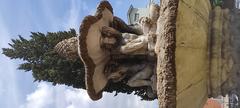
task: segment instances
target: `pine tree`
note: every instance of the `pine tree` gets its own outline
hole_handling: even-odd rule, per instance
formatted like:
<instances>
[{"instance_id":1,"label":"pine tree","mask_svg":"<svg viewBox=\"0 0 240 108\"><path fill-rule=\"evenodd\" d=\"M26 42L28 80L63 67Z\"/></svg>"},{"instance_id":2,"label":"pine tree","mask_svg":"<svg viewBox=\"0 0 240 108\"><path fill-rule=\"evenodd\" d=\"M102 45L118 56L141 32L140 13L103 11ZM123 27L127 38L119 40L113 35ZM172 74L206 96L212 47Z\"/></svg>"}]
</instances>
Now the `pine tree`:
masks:
<instances>
[{"instance_id":1,"label":"pine tree","mask_svg":"<svg viewBox=\"0 0 240 108\"><path fill-rule=\"evenodd\" d=\"M31 33L31 39L29 40L24 39L22 36L19 36L19 39L12 39L12 43L10 44L11 48L3 48L3 54L4 54L12 59L21 59L26 62L22 64L17 68L26 71L30 71L34 72L32 74L35 79L35 81L46 81L51 82L54 84L52 85L61 84L66 84L64 85L72 86L78 88L85 88L83 77L84 75L83 63L79 60L75 61L76 62L69 61L64 58L59 56L53 49L56 44L62 40L68 38L75 36L76 36L76 34L75 30L71 30L67 32L47 33L46 35L42 33Z\"/></svg>"},{"instance_id":2,"label":"pine tree","mask_svg":"<svg viewBox=\"0 0 240 108\"><path fill-rule=\"evenodd\" d=\"M32 76L34 77L35 81L43 81L52 82L53 85L59 84L63 84L77 88L85 89L85 81L84 77L85 75L84 70L84 66L79 57L77 60L71 60L61 56L54 50L55 45L56 45L62 40L71 38L77 36L76 32L73 28L69 31L64 31L53 33L49 31L46 35L42 33L38 32L32 32L29 40L26 39L19 35L19 39L12 39L12 43L8 43L12 48L3 48L3 54L13 59L20 59L24 61L17 69L24 70L27 72L32 72ZM140 96L144 100L152 100L147 97L146 92L146 87L136 88L132 88L123 83L124 81L117 83L110 83L104 90L111 93L115 91L117 96L118 93L125 93L130 94L134 92L134 94Z\"/></svg>"}]
</instances>

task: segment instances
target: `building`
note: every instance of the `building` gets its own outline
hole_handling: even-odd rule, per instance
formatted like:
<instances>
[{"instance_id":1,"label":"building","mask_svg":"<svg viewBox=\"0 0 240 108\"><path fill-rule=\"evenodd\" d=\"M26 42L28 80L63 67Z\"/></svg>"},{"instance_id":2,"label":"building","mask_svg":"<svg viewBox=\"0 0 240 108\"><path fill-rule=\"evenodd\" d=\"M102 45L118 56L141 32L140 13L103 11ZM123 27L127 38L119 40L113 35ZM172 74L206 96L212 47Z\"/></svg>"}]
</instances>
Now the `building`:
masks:
<instances>
[{"instance_id":1,"label":"building","mask_svg":"<svg viewBox=\"0 0 240 108\"><path fill-rule=\"evenodd\" d=\"M136 8L132 6L134 5L131 5L128 11L127 15L128 19L128 23L129 25L133 25L137 23L139 19L139 18L143 17L147 17L149 15L149 11L147 10L149 10L149 6L148 6L145 8Z\"/></svg>"},{"instance_id":2,"label":"building","mask_svg":"<svg viewBox=\"0 0 240 108\"><path fill-rule=\"evenodd\" d=\"M158 2L156 2L153 0L149 0L149 4L146 4L148 5L144 8L136 8L132 5L129 7L127 15L128 20L128 24L131 25L135 25L141 17L148 17L149 15L149 10L150 4L156 3L159 4L159 2L159 0L158 1Z\"/></svg>"},{"instance_id":3,"label":"building","mask_svg":"<svg viewBox=\"0 0 240 108\"><path fill-rule=\"evenodd\" d=\"M127 15L128 20L128 24L130 25L134 25L138 22L139 18L144 17L150 16L149 15L149 8L150 4L154 3L156 1L152 0L149 0L149 4L144 8L137 8L132 5L129 7ZM239 8L240 8L240 0L235 0L235 3L236 7ZM224 5L229 5L232 4L228 2ZM230 0L233 1L234 1L234 0Z\"/></svg>"}]
</instances>

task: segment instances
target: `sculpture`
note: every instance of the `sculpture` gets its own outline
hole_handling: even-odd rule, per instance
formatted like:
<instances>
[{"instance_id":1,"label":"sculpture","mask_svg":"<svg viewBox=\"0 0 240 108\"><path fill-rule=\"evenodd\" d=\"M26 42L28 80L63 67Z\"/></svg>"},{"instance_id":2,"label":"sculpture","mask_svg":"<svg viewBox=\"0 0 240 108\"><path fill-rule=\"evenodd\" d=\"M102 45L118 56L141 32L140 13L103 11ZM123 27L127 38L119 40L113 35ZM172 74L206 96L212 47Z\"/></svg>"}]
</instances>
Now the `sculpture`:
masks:
<instances>
[{"instance_id":1,"label":"sculpture","mask_svg":"<svg viewBox=\"0 0 240 108\"><path fill-rule=\"evenodd\" d=\"M127 84L131 87L136 87L147 86L151 87L151 91L148 92L148 96L152 98L157 95L156 94L156 80L154 56L155 55L153 51L154 51L156 41L156 22L158 18L159 14L158 13L159 9L158 5L153 4L150 8L150 18L148 17L144 17L140 19L139 24L143 32L143 34L142 35L138 35L129 33L120 33L111 28L107 28L110 30L103 30L104 34L108 34L104 32L107 31L111 31L107 37L113 36L114 37L118 37L122 35L122 42L120 43L120 48L116 48L120 54L126 54L126 56L131 55L140 55L153 56L153 61L148 61L150 60L145 59L146 61L141 64L142 63L132 64L128 64L124 63L117 66L112 66L110 62L110 64L109 68L117 68L112 70L111 69L107 69L107 71L111 71L106 75L108 79L112 80L115 82L117 82L121 80L128 75L125 74L132 74L133 76L128 80ZM109 43L113 43L120 39L117 38L116 39L112 39L112 41L107 43L109 46ZM118 46L119 44L118 42L116 46ZM146 62L150 62L151 63L146 63ZM116 54L112 54L113 56ZM113 59L113 61L117 61L115 60ZM106 27L103 28L107 29Z\"/></svg>"},{"instance_id":2,"label":"sculpture","mask_svg":"<svg viewBox=\"0 0 240 108\"><path fill-rule=\"evenodd\" d=\"M232 28L236 29L238 24L234 24L239 18L235 17L230 10L224 10L219 7L212 9L209 2L193 0L186 4L181 1L173 0L161 1L161 14L158 21L158 29L156 50L158 61L157 69L158 77L158 96L160 107L183 108L198 108L202 107L208 97L221 95L230 94L232 90L238 89L237 79L239 66L237 58L239 39L235 37L239 37ZM153 31L149 18L141 18L141 19L139 25L143 24L141 21L146 22L150 22L143 26L134 27L125 25L119 18L113 16L112 7L108 4L102 2L95 16L88 16L83 22L80 33L82 37L68 39L63 41L56 45L55 51L61 54L61 56L71 59L78 57L77 52L78 52L85 64L86 72L86 87L91 98L96 100L101 98L102 90L108 91L108 86L105 88L106 83L113 87L110 92L114 89L122 90L126 88L136 89L132 87L145 86L154 90L154 85L155 53L149 53L151 50L150 44L154 47L156 34L154 32L150 33L149 31ZM21 37L9 45L14 49L4 49L4 54L12 58L22 58L29 62L21 64L20 69L23 68L28 71L33 70L33 74L36 80L41 81L43 78L56 84L70 84L63 81L58 81L58 79L65 79L81 84L81 88L85 87L81 82L85 81L70 80L76 78L83 79L78 77L74 77L66 78L65 75L74 76L78 74L85 74L80 72L71 71L70 65L58 66L54 64L62 64L65 59L60 57L52 50L52 46L64 38L52 38L45 42L44 38L38 39L39 35L41 37L45 36L39 33L33 35L32 39L28 41ZM34 53L30 56L26 55L26 45L33 44L40 49L41 54L33 63L31 59L38 55L38 51L31 47L29 47ZM56 80L52 81L58 71L62 72L69 69L72 74L63 74ZM139 87L145 92L137 91L142 97L146 97L140 93L146 93L145 88ZM61 67L65 69L61 69L48 68L50 67ZM67 37L66 35L56 36L50 34L54 37ZM152 97L150 89L147 96ZM67 34L72 34L76 36L75 31ZM82 67L81 63L77 63L78 67ZM42 70L46 71L47 73L42 74ZM56 59L48 59L52 57L56 57ZM120 83L109 83L111 81ZM209 27L209 23L214 24ZM149 39L145 37L154 37ZM28 43L19 45L19 43ZM49 79L44 76L50 76ZM114 86L118 84L122 86ZM210 27L212 31L209 31ZM21 52L18 52L20 48Z\"/></svg>"},{"instance_id":3,"label":"sculpture","mask_svg":"<svg viewBox=\"0 0 240 108\"><path fill-rule=\"evenodd\" d=\"M138 87L147 86L147 94L149 98L156 98L156 73L155 69L156 61L156 57L154 51L156 40L156 21L158 17L159 6L154 4L150 8L150 17L144 17L139 20L139 25L135 27L129 26L123 21L119 18L113 15L113 10L111 6L108 1L101 1L94 16L88 16L84 18L80 27L80 36L76 39L71 39L65 40L61 42L55 46L55 50L63 56L72 59L78 50L79 55L85 66L85 76L86 88L91 99L96 100L100 99L102 96L102 91L109 81L116 82L122 81L123 79L127 79L126 85L133 87ZM73 45L76 46L76 40L78 40L78 49L70 49L69 45Z\"/></svg>"}]
</instances>

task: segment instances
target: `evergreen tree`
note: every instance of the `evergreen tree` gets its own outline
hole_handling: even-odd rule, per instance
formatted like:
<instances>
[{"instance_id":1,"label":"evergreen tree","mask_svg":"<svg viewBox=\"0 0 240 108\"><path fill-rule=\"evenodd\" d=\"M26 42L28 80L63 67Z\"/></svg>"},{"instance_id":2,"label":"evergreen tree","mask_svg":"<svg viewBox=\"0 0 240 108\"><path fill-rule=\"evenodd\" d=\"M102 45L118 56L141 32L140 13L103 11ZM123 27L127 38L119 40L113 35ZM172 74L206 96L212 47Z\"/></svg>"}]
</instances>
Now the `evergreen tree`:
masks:
<instances>
[{"instance_id":1,"label":"evergreen tree","mask_svg":"<svg viewBox=\"0 0 240 108\"><path fill-rule=\"evenodd\" d=\"M216 6L222 6L223 0L213 0L213 5Z\"/></svg>"},{"instance_id":2,"label":"evergreen tree","mask_svg":"<svg viewBox=\"0 0 240 108\"><path fill-rule=\"evenodd\" d=\"M13 59L20 59L26 62L19 65L18 69L32 72L33 78L34 76L35 81L43 81L52 82L53 85L59 84L63 84L77 88L85 89L85 79L84 66L79 57L77 60L70 60L63 57L58 54L54 49L55 45L64 39L68 39L72 37L77 37L76 30L72 29L70 31L66 31L53 33L49 32L46 35L42 33L37 32L32 32L30 41L26 39L19 35L19 39L12 39L12 43L8 43L12 48L3 48L3 54ZM117 83L109 83L105 90L106 91L111 93L115 91L117 96L118 92L130 94L134 92L134 94L139 96L145 100L152 100L147 97L146 92L146 88L144 87L136 88L132 88L123 83L124 81Z\"/></svg>"},{"instance_id":3,"label":"evergreen tree","mask_svg":"<svg viewBox=\"0 0 240 108\"><path fill-rule=\"evenodd\" d=\"M74 61L76 62L69 61L64 58L60 57L53 49L56 44L64 39L70 38L74 36L76 36L76 34L75 30L71 30L67 32L47 33L47 35L46 35L42 33L32 33L30 41L25 39L21 36L19 36L19 39L12 39L12 43L10 44L11 48L3 48L3 54L4 54L12 59L21 59L26 62L22 64L17 68L26 71L30 71L34 72L32 74L35 79L35 81L46 81L51 82L54 84L52 85L60 84L64 84L70 86L72 86L78 88L85 88L85 84L83 78L84 74L83 63L79 60Z\"/></svg>"}]
</instances>

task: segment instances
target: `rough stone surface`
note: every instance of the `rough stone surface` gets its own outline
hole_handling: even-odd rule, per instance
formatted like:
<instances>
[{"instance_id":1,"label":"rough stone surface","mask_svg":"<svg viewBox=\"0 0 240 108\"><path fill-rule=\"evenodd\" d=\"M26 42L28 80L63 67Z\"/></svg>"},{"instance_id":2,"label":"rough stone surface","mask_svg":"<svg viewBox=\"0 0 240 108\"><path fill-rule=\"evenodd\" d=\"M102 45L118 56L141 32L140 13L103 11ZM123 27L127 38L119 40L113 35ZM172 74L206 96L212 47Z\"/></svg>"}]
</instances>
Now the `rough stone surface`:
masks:
<instances>
[{"instance_id":1,"label":"rough stone surface","mask_svg":"<svg viewBox=\"0 0 240 108\"><path fill-rule=\"evenodd\" d=\"M160 10L160 14L157 25L157 41L155 49L158 58L157 63L157 85L159 105L160 108L176 108L176 76L175 61L175 57L176 37L176 23L178 4L179 0L162 0L161 3Z\"/></svg>"},{"instance_id":2,"label":"rough stone surface","mask_svg":"<svg viewBox=\"0 0 240 108\"><path fill-rule=\"evenodd\" d=\"M79 39L79 53L80 57L84 64L85 70L85 77L86 89L88 93L88 94L92 100L98 100L103 97L102 96L102 92L105 87L107 83L107 79L104 75L103 72L105 64L107 63L109 59L108 52L104 51L100 48L100 41L96 41L96 40L100 40L101 34L99 28L101 28L104 26L109 26L113 19L112 7L108 1L101 1L97 8L97 12L96 12L95 16L86 16L83 20L81 25L80 26L80 35L78 41Z\"/></svg>"},{"instance_id":3,"label":"rough stone surface","mask_svg":"<svg viewBox=\"0 0 240 108\"><path fill-rule=\"evenodd\" d=\"M217 8L214 8L212 17L213 21L212 26L212 31L210 45L210 58L209 87L209 96L216 97L220 95L221 95L225 96L232 88L233 90L233 85L231 84L231 80L234 73L234 71L232 71L234 62L233 57L234 51L233 53L233 48L234 48L232 43L234 43L232 39L233 38L232 34L230 30L230 24L232 17L229 9L222 9L219 7L215 7Z\"/></svg>"},{"instance_id":4,"label":"rough stone surface","mask_svg":"<svg viewBox=\"0 0 240 108\"><path fill-rule=\"evenodd\" d=\"M177 21L176 31L177 29L176 38L176 49L175 53L176 71L177 77L176 75L177 83L177 108L202 108L206 102L208 95L208 86L207 86L209 67L208 51L209 31L210 18L211 6L209 0L181 0L179 1Z\"/></svg>"}]
</instances>

